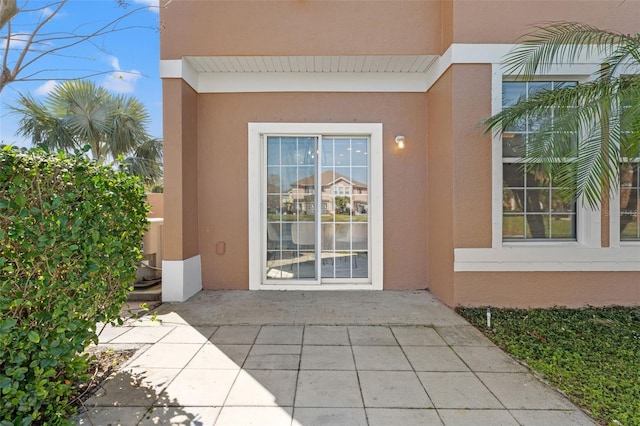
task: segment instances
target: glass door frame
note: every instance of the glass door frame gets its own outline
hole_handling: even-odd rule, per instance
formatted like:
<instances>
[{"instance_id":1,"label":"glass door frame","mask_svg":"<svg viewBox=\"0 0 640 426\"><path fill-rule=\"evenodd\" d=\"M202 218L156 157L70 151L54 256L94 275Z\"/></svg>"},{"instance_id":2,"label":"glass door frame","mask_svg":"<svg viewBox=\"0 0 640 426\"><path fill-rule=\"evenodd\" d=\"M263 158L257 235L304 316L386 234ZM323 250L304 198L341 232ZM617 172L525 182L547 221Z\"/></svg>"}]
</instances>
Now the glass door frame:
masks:
<instances>
[{"instance_id":1,"label":"glass door frame","mask_svg":"<svg viewBox=\"0 0 640 426\"><path fill-rule=\"evenodd\" d=\"M249 289L254 290L264 289L283 290L338 290L357 289L382 290L383 286L383 172L382 123L278 123L248 123L248 150L249 258ZM367 137L369 141L369 204L368 279L348 278L340 278L322 279L319 271L322 253L316 249L316 268L318 272L315 280L304 282L288 280L266 280L266 251L267 245L266 216L266 135L287 137L292 136L317 137L319 143L322 137ZM322 220L315 220L315 230L317 242L321 235ZM316 195L315 204L316 217L321 208L321 200ZM318 185L319 173L316 172L316 193L319 189Z\"/></svg>"}]
</instances>

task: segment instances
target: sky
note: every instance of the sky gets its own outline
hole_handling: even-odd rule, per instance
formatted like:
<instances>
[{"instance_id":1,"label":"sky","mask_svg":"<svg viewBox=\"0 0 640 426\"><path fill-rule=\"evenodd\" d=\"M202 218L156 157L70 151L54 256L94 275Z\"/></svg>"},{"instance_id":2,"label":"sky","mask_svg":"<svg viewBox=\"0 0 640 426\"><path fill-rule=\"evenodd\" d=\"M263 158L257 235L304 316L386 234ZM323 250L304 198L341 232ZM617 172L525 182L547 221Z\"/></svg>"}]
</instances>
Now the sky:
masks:
<instances>
[{"instance_id":1,"label":"sky","mask_svg":"<svg viewBox=\"0 0 640 426\"><path fill-rule=\"evenodd\" d=\"M158 0L127 0L128 7L119 6L116 0L69 0L62 8L41 30L43 34L76 32L81 34L90 33L118 18L128 14L116 26L116 30L69 48L44 56L25 69L22 75L26 76L35 73L38 80L10 83L0 94L0 143L29 147L31 142L15 135L19 117L9 111L8 105L15 104L19 94L30 94L41 101L59 83L67 79L84 78L92 74L97 74L88 78L116 95L134 96L144 104L151 118L146 130L154 137L162 137L162 103L161 80L159 76L159 28ZM38 11L20 13L11 21L12 31L7 66L11 69L21 48L24 44L25 34L30 33L40 21L51 13L52 7L59 1L53 0L18 0L18 8L42 9ZM59 40L42 43L27 54L27 60L37 54L35 50L50 50L64 44ZM5 46L7 35L7 25L0 32L0 45ZM0 60L4 59L4 48L0 52Z\"/></svg>"}]
</instances>

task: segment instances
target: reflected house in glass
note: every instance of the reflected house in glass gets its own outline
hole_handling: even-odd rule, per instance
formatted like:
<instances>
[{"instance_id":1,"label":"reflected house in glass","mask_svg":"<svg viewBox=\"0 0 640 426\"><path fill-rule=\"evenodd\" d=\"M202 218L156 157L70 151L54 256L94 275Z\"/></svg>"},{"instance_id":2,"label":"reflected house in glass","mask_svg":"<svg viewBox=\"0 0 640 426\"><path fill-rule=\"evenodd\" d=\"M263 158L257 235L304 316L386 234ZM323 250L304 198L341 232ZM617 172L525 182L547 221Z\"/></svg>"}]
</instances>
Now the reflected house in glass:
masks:
<instances>
[{"instance_id":1,"label":"reflected house in glass","mask_svg":"<svg viewBox=\"0 0 640 426\"><path fill-rule=\"evenodd\" d=\"M601 67L597 52L572 64L553 64L530 81L520 81L502 64L516 39L537 24L570 19L625 33L636 33L640 15L636 2L573 0L491 0L487 1L417 0L302 1L294 0L234 1L160 0L165 159L163 297L166 301L184 300L202 289L293 290L411 290L427 288L449 306L517 306L640 305L640 158L628 158L620 175L620 187L608 204L592 211L582 201L568 202L561 197L562 188L536 164L523 164L524 156L542 121L555 120L554 111L518 122L503 134L485 134L479 122L539 91L583 84ZM579 136L567 131L553 136L569 147L578 147ZM400 134L406 139L403 150L394 141Z\"/></svg>"},{"instance_id":2,"label":"reflected house in glass","mask_svg":"<svg viewBox=\"0 0 640 426\"><path fill-rule=\"evenodd\" d=\"M336 172L330 171L324 171L321 176L322 183L321 198L321 214L348 214L359 215L366 214L368 210L368 194L367 185L354 179L352 180ZM315 188L315 176L313 175L304 178L293 183L289 195L287 206L295 206L295 210L304 214L313 213L315 206L308 194L314 194Z\"/></svg>"}]
</instances>

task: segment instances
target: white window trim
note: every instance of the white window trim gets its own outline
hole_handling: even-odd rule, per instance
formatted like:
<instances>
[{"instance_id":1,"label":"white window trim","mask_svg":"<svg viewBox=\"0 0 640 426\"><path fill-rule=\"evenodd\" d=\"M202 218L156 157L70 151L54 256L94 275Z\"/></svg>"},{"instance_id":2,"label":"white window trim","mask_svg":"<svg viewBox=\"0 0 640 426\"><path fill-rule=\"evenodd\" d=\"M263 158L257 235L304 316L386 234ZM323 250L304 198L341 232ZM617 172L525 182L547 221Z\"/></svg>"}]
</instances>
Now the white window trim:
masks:
<instances>
[{"instance_id":1,"label":"white window trim","mask_svg":"<svg viewBox=\"0 0 640 426\"><path fill-rule=\"evenodd\" d=\"M621 244L619 238L619 217L615 214L619 207L619 194L612 194L610 225L610 247L605 248L601 247L601 217L600 206L593 210L579 200L576 207L577 241L510 241L506 242L502 240L502 197L503 188L502 173L502 142L499 133L492 136L492 248L454 248L454 272L481 271L640 271L640 242L625 242ZM540 79L576 80L580 82L588 81L585 71L594 65L579 64L575 67L554 68L548 74L540 75ZM492 63L492 115L502 110L502 82L510 78L504 74L501 63Z\"/></svg>"},{"instance_id":2,"label":"white window trim","mask_svg":"<svg viewBox=\"0 0 640 426\"><path fill-rule=\"evenodd\" d=\"M383 161L382 132L383 128L381 123L248 123L248 207L249 219L248 225L249 235L249 290L383 290ZM370 193L369 191L371 238L370 246L371 282L365 284L357 283L333 284L262 284L262 265L263 249L266 232L262 232L262 215L264 207L262 200L262 159L263 152L261 148L262 134L276 134L345 135L369 136L370 140Z\"/></svg>"}]
</instances>

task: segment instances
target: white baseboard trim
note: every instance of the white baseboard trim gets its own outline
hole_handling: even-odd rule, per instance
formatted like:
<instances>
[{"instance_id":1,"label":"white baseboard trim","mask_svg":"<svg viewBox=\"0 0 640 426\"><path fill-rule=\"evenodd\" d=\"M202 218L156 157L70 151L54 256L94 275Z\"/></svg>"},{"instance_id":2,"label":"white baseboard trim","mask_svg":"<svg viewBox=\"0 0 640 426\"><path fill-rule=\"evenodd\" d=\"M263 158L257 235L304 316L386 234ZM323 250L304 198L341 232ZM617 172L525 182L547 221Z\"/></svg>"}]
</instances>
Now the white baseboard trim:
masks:
<instances>
[{"instance_id":1,"label":"white baseboard trim","mask_svg":"<svg viewBox=\"0 0 640 426\"><path fill-rule=\"evenodd\" d=\"M170 261L164 260L162 264L163 279L162 280L162 302L183 302L202 290L201 258L199 254L188 259L180 261Z\"/></svg>"}]
</instances>

